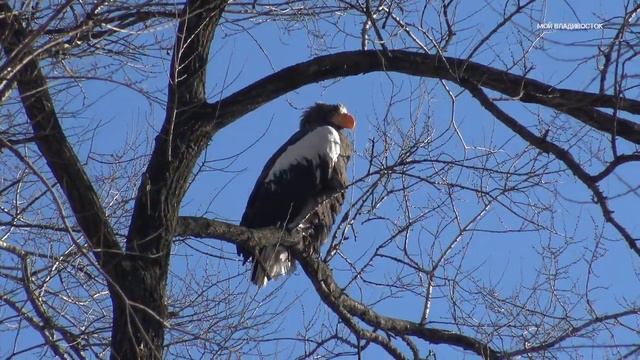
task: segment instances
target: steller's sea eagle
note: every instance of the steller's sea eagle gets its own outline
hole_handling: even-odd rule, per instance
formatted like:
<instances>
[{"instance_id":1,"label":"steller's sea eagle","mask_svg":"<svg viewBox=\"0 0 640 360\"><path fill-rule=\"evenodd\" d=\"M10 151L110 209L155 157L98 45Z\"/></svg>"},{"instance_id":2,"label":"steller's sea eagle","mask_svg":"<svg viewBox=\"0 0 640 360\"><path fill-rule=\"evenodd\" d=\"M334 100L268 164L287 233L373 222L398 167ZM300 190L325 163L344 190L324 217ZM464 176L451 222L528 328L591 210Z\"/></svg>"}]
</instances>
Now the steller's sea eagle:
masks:
<instances>
[{"instance_id":1,"label":"steller's sea eagle","mask_svg":"<svg viewBox=\"0 0 640 360\"><path fill-rule=\"evenodd\" d=\"M304 112L300 122L300 129L284 143L267 162L260 175L248 200L240 225L250 228L277 227L290 231L296 228L301 231L304 243L314 253L319 253L320 247L326 240L343 203L345 197L344 190L348 183L347 172L347 164L351 155L351 145L341 130L355 128L355 119L342 104L331 105L322 103L316 103ZM259 287L265 286L267 281L293 272L295 268L295 261L287 249L281 246L273 245L254 250L238 247L238 253L243 255L245 262L253 257L253 267L251 281Z\"/></svg>"}]
</instances>

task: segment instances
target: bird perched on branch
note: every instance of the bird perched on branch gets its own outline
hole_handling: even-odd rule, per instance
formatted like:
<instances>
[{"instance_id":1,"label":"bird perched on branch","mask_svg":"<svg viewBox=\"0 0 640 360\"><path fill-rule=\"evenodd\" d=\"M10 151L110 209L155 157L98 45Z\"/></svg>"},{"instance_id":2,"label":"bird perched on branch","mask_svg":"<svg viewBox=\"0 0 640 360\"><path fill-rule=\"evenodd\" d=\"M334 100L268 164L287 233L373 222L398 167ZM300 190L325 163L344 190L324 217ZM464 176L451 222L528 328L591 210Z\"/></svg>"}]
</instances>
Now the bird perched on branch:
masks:
<instances>
[{"instance_id":1,"label":"bird perched on branch","mask_svg":"<svg viewBox=\"0 0 640 360\"><path fill-rule=\"evenodd\" d=\"M254 187L241 220L240 225L250 228L277 227L287 231L299 230L302 235L304 245L309 247L310 251L317 254L321 246L326 240L344 201L345 195L344 190L348 183L347 167L351 154L351 145L342 130L355 128L355 119L342 104L333 105L321 103L316 103L304 112L300 122L300 129L284 143L267 162ZM238 247L238 254L243 255L245 262L253 257L253 268L251 281L259 287L265 286L268 281L293 272L295 268L295 261L287 248L275 244L257 249L249 249Z\"/></svg>"}]
</instances>

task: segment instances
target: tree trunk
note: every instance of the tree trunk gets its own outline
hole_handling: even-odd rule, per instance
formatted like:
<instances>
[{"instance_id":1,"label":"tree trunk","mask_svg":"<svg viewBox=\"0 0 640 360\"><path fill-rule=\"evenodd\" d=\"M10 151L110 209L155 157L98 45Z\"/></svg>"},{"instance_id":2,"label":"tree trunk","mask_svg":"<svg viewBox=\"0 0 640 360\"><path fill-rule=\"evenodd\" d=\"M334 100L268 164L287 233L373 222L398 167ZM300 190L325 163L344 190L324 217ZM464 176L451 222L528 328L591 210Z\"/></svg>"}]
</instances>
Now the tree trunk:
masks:
<instances>
[{"instance_id":1,"label":"tree trunk","mask_svg":"<svg viewBox=\"0 0 640 360\"><path fill-rule=\"evenodd\" d=\"M111 359L162 359L164 336L164 326L163 322L166 312L165 304L166 274L167 265L159 261L128 255L123 258L118 267L115 282L120 285L111 287L113 318Z\"/></svg>"},{"instance_id":2,"label":"tree trunk","mask_svg":"<svg viewBox=\"0 0 640 360\"><path fill-rule=\"evenodd\" d=\"M166 314L165 297L171 250L179 208L187 188L193 167L213 135L214 129L210 126L205 126L197 110L201 105L206 103L205 90L206 69L209 61L208 56L215 29L226 4L226 0L213 1L196 0L187 2L181 14L169 77L167 105L167 111L162 129L157 136L151 157L138 189L126 245L126 254L118 264L111 292L113 302L112 359L162 359L164 339L164 321Z\"/></svg>"}]
</instances>

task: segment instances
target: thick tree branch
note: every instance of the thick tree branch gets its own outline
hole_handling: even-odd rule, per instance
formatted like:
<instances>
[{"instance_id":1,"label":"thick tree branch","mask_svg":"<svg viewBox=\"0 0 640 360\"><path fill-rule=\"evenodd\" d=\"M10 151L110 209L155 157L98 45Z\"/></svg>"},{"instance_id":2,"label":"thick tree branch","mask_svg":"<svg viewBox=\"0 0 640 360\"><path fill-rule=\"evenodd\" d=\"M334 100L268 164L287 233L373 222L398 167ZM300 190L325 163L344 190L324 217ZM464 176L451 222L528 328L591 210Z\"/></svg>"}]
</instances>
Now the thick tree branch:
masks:
<instances>
[{"instance_id":1,"label":"thick tree branch","mask_svg":"<svg viewBox=\"0 0 640 360\"><path fill-rule=\"evenodd\" d=\"M351 51L322 56L286 68L262 79L215 103L204 104L194 111L199 119L209 119L198 125L209 131L214 132L270 100L305 85L342 76L351 76L378 71L392 71L418 76L446 79L468 89L477 97L478 92L472 89L484 87L504 94L526 103L534 103L555 109L573 117L595 129L619 136L633 143L640 144L640 124L600 111L598 107L623 110L635 114L640 114L640 101L613 96L557 88L541 82L470 61L421 53L396 50L387 52L367 51ZM586 173L567 151L535 135L516 121L506 122L502 112L496 106L491 112L526 141L546 152L550 152L566 165L592 192L605 217L622 235L633 250L640 255L640 249L629 232L615 220L604 195L597 186L597 179ZM481 101L485 105L491 105Z\"/></svg>"},{"instance_id":2,"label":"thick tree branch","mask_svg":"<svg viewBox=\"0 0 640 360\"><path fill-rule=\"evenodd\" d=\"M217 102L203 105L199 110L201 119L208 119L207 124L219 130L241 116L250 112L265 103L300 87L314 83L339 77L354 76L379 71L389 71L424 77L444 79L460 84L465 81L470 81L482 87L496 91L522 102L542 105L565 113L598 130L615 134L633 143L640 144L640 125L632 121L606 113L596 108L605 108L622 110L635 114L640 114L640 101L636 100L587 92L556 88L542 82L471 61L422 53L397 50L386 52L379 52L372 50L342 52L318 57L283 69L256 82Z\"/></svg>"},{"instance_id":3,"label":"thick tree branch","mask_svg":"<svg viewBox=\"0 0 640 360\"><path fill-rule=\"evenodd\" d=\"M189 107L205 101L205 82L209 51L216 27L226 5L226 0L209 1L205 0L189 1L182 12L174 48L174 52L170 72L168 104L171 111L178 111L183 107Z\"/></svg>"},{"instance_id":4,"label":"thick tree branch","mask_svg":"<svg viewBox=\"0 0 640 360\"><path fill-rule=\"evenodd\" d=\"M180 216L176 228L176 237L182 237L205 238L215 238L226 242L251 248L256 248L261 246L281 244L292 248L300 245L299 238L296 233L291 233L277 228L271 227L259 229L251 229L241 226L224 222L201 217L189 216Z\"/></svg>"},{"instance_id":5,"label":"thick tree branch","mask_svg":"<svg viewBox=\"0 0 640 360\"><path fill-rule=\"evenodd\" d=\"M558 336L550 340L535 346L531 346L524 349L508 353L508 358L514 358L521 355L532 354L553 348L555 346L573 337L577 336L588 329L601 324L612 321L617 321L625 317L640 315L640 308L637 307L616 313L596 316L590 320L584 322L576 326L571 327Z\"/></svg>"},{"instance_id":6,"label":"thick tree branch","mask_svg":"<svg viewBox=\"0 0 640 360\"><path fill-rule=\"evenodd\" d=\"M27 34L19 19L19 14L13 11L6 2L0 2L0 26L4 31L0 38L4 53L18 69L15 73L15 78L25 112L32 126L34 134L33 138L59 185L66 196L77 222L91 245L95 256L109 274L109 267L104 265L112 263L110 259L113 255L120 253L120 247L97 194L74 151L67 139L57 117L53 101L48 90L48 84L37 62L32 55L32 49L23 46L26 42Z\"/></svg>"},{"instance_id":7,"label":"thick tree branch","mask_svg":"<svg viewBox=\"0 0 640 360\"><path fill-rule=\"evenodd\" d=\"M500 359L500 354L487 344L468 336L446 330L425 327L419 323L380 315L369 307L349 297L335 281L328 265L318 259L306 255L300 252L294 251L296 258L305 272L313 283L316 290L324 302L332 309L344 309L351 315L356 317L373 328L381 329L399 336L414 336L430 343L437 344L446 344L476 353L484 359Z\"/></svg>"},{"instance_id":8,"label":"thick tree branch","mask_svg":"<svg viewBox=\"0 0 640 360\"><path fill-rule=\"evenodd\" d=\"M476 353L485 359L500 359L500 354L486 344L471 337L446 330L425 327L419 323L380 315L369 307L353 299L335 282L331 269L319 259L308 254L295 234L291 235L276 228L250 229L219 221L204 218L180 216L176 228L177 235L204 238L214 238L230 243L247 247L263 246L276 243L287 244L310 279L321 298L341 319L346 320L347 325L357 326L353 323L352 317L357 318L368 326L388 332L397 336L412 336L434 344L447 344ZM384 341L372 335L369 339L384 346ZM393 353L397 358L400 354Z\"/></svg>"}]
</instances>

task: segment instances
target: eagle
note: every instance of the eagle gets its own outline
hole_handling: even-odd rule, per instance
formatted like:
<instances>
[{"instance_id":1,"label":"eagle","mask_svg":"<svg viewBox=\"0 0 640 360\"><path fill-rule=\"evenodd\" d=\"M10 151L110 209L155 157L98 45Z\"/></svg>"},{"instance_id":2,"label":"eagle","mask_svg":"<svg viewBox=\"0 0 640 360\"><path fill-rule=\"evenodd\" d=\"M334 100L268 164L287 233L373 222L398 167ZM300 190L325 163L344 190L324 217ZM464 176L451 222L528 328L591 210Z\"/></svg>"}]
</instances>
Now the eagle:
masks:
<instances>
[{"instance_id":1,"label":"eagle","mask_svg":"<svg viewBox=\"0 0 640 360\"><path fill-rule=\"evenodd\" d=\"M302 235L302 241L311 253L318 254L321 246L326 240L344 201L345 195L344 191L348 183L347 166L352 153L351 144L342 130L355 128L355 119L342 104L317 103L305 110L301 118L299 128L270 158L265 165L249 197L240 225L249 228L278 227L288 231L298 230ZM253 257L251 281L259 287L264 287L269 280L292 273L295 269L295 261L288 249L282 246L273 245L255 249L247 249L238 245L238 254L243 256L245 263Z\"/></svg>"}]
</instances>

